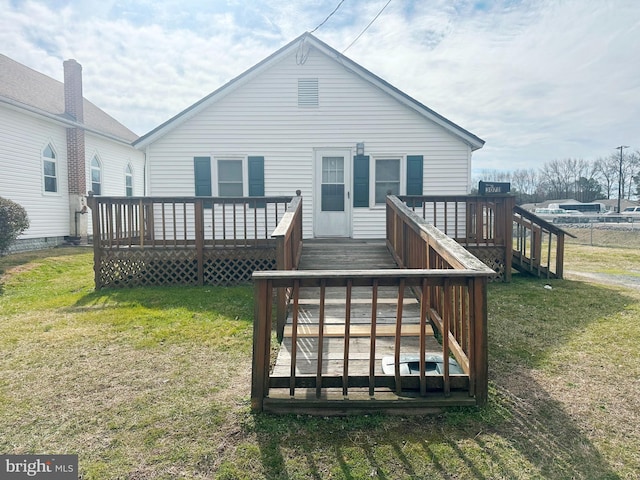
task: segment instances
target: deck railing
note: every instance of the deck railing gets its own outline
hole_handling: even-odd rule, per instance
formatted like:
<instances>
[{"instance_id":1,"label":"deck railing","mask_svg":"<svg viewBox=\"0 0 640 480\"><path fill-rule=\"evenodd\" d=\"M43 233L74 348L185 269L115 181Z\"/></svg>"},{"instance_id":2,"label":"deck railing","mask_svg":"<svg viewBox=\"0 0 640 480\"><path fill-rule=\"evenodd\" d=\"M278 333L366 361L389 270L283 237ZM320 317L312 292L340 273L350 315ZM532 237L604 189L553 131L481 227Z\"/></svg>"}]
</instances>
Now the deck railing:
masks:
<instances>
[{"instance_id":1,"label":"deck railing","mask_svg":"<svg viewBox=\"0 0 640 480\"><path fill-rule=\"evenodd\" d=\"M512 226L512 211L515 204L515 196L507 194L500 195L418 196L399 196L398 198L420 217L454 240L495 269L497 276L508 282L511 278L512 248L511 234Z\"/></svg>"},{"instance_id":2,"label":"deck railing","mask_svg":"<svg viewBox=\"0 0 640 480\"><path fill-rule=\"evenodd\" d=\"M298 189L297 196L293 198L287 207L287 211L282 218L271 236L276 240L276 268L283 271L296 270L299 264L302 252L303 239L302 222L303 218L302 211L302 198ZM286 288L282 288L277 290L277 298L276 302L277 312L277 329L279 338L282 338L286 316L287 305L291 296L291 290Z\"/></svg>"},{"instance_id":3,"label":"deck railing","mask_svg":"<svg viewBox=\"0 0 640 480\"><path fill-rule=\"evenodd\" d=\"M349 398L349 407L343 404L336 408L408 408L397 401L382 401L378 388L385 387L408 398L417 394L417 405L485 404L487 397L486 280L493 272L455 242L420 218L394 197L389 197L386 208L396 212L387 216L389 237L388 242L400 263L400 269L386 270L338 270L257 272L253 274L255 293L254 344L252 391L252 407L256 412L265 409L295 411L295 402L312 403L320 411L331 409L330 389L339 389L341 398ZM271 353L272 305L274 289L292 289L292 306L290 318L290 370L285 374L274 374L271 370ZM419 362L418 375L400 374L401 343L405 330L413 327L418 339L418 359L427 353L427 337L432 325L441 333L442 375L427 375L425 362ZM380 330L389 326L380 324L378 318L380 290L391 287L397 298L393 337L394 375L381 374L376 353ZM299 307L300 290L311 287L318 291L319 315L313 343L308 337ZM369 336L368 375L350 372L350 343L355 336ZM413 288L420 300L420 311L418 324L408 322L404 313L406 288ZM352 321L355 306L363 301L363 290L370 292L370 321L356 325ZM345 298L343 321L327 323L327 306ZM324 352L326 335L343 341L342 358L335 358L336 352ZM301 373L302 356L307 368L310 354L315 355L315 374ZM300 388L316 390L313 398L295 399ZM271 389L288 389L288 398L270 398ZM453 355L464 373L451 373L448 360ZM357 401L351 394L362 394L362 388L369 397ZM357 302L352 299L355 288L360 292ZM338 370L328 366L339 364Z\"/></svg>"},{"instance_id":4,"label":"deck railing","mask_svg":"<svg viewBox=\"0 0 640 480\"><path fill-rule=\"evenodd\" d=\"M540 277L553 278L563 278L563 270L565 235L574 236L549 222L528 211L516 206L513 210L513 265L516 269L530 273Z\"/></svg>"},{"instance_id":5,"label":"deck railing","mask_svg":"<svg viewBox=\"0 0 640 480\"><path fill-rule=\"evenodd\" d=\"M247 281L255 268L266 268L275 261L275 248L277 240L270 236L284 215L293 196L263 197L103 197L89 196L88 204L92 210L92 224L96 287L162 284L225 284Z\"/></svg>"},{"instance_id":6,"label":"deck railing","mask_svg":"<svg viewBox=\"0 0 640 480\"><path fill-rule=\"evenodd\" d=\"M479 403L486 401L487 389L486 279L494 272L454 240L409 209L397 197L389 196L386 203L387 219L387 244L397 264L402 268L454 270L456 275L446 279L441 285L435 285L427 289L415 289L416 296L425 302L431 321L442 337L443 357L447 358L450 351L469 376ZM464 272L461 282L458 272Z\"/></svg>"}]
</instances>

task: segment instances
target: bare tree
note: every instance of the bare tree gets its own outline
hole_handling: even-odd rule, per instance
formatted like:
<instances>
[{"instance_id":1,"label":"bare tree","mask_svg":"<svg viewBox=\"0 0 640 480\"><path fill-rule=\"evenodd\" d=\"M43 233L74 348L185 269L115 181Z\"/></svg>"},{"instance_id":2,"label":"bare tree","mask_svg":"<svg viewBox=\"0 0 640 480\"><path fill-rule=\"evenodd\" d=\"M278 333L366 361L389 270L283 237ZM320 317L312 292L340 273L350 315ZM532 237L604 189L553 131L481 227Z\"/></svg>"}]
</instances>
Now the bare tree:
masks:
<instances>
[{"instance_id":1,"label":"bare tree","mask_svg":"<svg viewBox=\"0 0 640 480\"><path fill-rule=\"evenodd\" d=\"M556 198L568 198L572 192L572 187L577 180L574 173L577 168L578 160L574 159L564 159L562 160L555 160L545 163L542 168L540 174L542 182L547 186L548 196Z\"/></svg>"},{"instance_id":2,"label":"bare tree","mask_svg":"<svg viewBox=\"0 0 640 480\"><path fill-rule=\"evenodd\" d=\"M619 157L614 154L612 154L607 157L600 157L594 162L595 170L595 176L599 181L603 188L606 198L610 199L614 190L618 176Z\"/></svg>"},{"instance_id":3,"label":"bare tree","mask_svg":"<svg viewBox=\"0 0 640 480\"><path fill-rule=\"evenodd\" d=\"M640 168L640 151L637 150L623 157L623 187L622 191L623 193L622 198L630 199L633 194L633 185L636 177L638 176Z\"/></svg>"}]
</instances>

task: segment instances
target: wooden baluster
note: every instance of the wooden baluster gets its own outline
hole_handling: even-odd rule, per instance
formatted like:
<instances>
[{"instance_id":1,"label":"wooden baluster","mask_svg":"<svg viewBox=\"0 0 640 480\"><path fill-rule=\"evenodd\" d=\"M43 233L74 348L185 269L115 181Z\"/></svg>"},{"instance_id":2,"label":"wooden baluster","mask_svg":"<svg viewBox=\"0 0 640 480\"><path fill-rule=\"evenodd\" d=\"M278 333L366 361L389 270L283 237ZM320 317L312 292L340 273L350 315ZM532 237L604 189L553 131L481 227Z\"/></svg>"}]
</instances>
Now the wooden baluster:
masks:
<instances>
[{"instance_id":1,"label":"wooden baluster","mask_svg":"<svg viewBox=\"0 0 640 480\"><path fill-rule=\"evenodd\" d=\"M443 367L444 395L449 397L450 393L449 357L450 350L449 343L449 337L451 326L451 304L452 298L451 293L452 287L449 279L445 279L443 288L444 290L444 307L442 313L443 329L442 333L443 349Z\"/></svg>"},{"instance_id":2,"label":"wooden baluster","mask_svg":"<svg viewBox=\"0 0 640 480\"><path fill-rule=\"evenodd\" d=\"M320 398L322 389L323 358L323 352L325 312L326 283L326 279L322 279L320 289L320 303L318 323L318 336L317 359L316 382L316 398Z\"/></svg>"},{"instance_id":3,"label":"wooden baluster","mask_svg":"<svg viewBox=\"0 0 640 480\"><path fill-rule=\"evenodd\" d=\"M236 220L237 212L236 214L237 208L237 204L235 200L232 204L233 225L233 245L234 249L236 247L237 235L237 218Z\"/></svg>"},{"instance_id":4,"label":"wooden baluster","mask_svg":"<svg viewBox=\"0 0 640 480\"><path fill-rule=\"evenodd\" d=\"M182 211L183 223L183 246L187 247L188 243L188 234L187 213L187 205L185 201L182 201L182 207L183 213Z\"/></svg>"},{"instance_id":5,"label":"wooden baluster","mask_svg":"<svg viewBox=\"0 0 640 480\"><path fill-rule=\"evenodd\" d=\"M222 219L223 239L222 237L223 242L223 246L226 246L226 202L222 201Z\"/></svg>"},{"instance_id":6,"label":"wooden baluster","mask_svg":"<svg viewBox=\"0 0 640 480\"><path fill-rule=\"evenodd\" d=\"M299 304L299 289L300 281L295 279L293 289L293 303L292 322L291 345L291 354L290 377L290 396L295 397L296 371L297 349L298 319L299 312L298 308Z\"/></svg>"},{"instance_id":7,"label":"wooden baluster","mask_svg":"<svg viewBox=\"0 0 640 480\"><path fill-rule=\"evenodd\" d=\"M370 345L369 372L369 396L374 396L375 384L375 370L376 360L375 356L376 344L376 322L377 312L378 290L378 279L374 279L372 289L372 303L371 322Z\"/></svg>"},{"instance_id":8,"label":"wooden baluster","mask_svg":"<svg viewBox=\"0 0 640 480\"><path fill-rule=\"evenodd\" d=\"M398 290L396 317L396 322L394 350L394 357L395 367L394 372L395 376L396 392L399 396L402 390L400 371L401 336L402 332L402 324L403 306L404 298L405 280L401 279L399 283Z\"/></svg>"},{"instance_id":9,"label":"wooden baluster","mask_svg":"<svg viewBox=\"0 0 640 480\"><path fill-rule=\"evenodd\" d=\"M421 396L426 396L426 366L424 361L426 352L426 336L425 329L426 331L427 312L430 305L430 289L427 278L422 279L422 287L420 309L420 325L419 348L419 358L423 360L419 362L420 388L420 392Z\"/></svg>"},{"instance_id":10,"label":"wooden baluster","mask_svg":"<svg viewBox=\"0 0 640 480\"><path fill-rule=\"evenodd\" d=\"M348 374L349 370L349 358L350 336L351 312L352 288L353 282L350 278L347 282L346 290L345 315L345 323L344 346L343 351L344 355L343 360L343 397L348 395L349 378Z\"/></svg>"},{"instance_id":11,"label":"wooden baluster","mask_svg":"<svg viewBox=\"0 0 640 480\"><path fill-rule=\"evenodd\" d=\"M244 237L244 242L243 244L246 248L248 245L248 238L247 219L248 221L247 214L247 204L245 201L243 204L243 217Z\"/></svg>"}]
</instances>

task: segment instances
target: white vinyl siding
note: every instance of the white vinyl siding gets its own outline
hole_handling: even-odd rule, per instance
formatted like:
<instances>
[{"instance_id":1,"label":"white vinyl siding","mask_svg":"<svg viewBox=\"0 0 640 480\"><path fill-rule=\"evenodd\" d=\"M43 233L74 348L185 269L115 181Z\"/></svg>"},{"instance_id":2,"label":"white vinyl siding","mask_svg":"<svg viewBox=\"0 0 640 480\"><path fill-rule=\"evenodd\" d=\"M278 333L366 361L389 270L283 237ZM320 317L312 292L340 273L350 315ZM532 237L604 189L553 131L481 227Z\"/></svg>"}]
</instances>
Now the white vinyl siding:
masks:
<instances>
[{"instance_id":1,"label":"white vinyl siding","mask_svg":"<svg viewBox=\"0 0 640 480\"><path fill-rule=\"evenodd\" d=\"M2 167L2 174L0 178L0 195L18 203L26 209L30 222L30 228L19 238L24 239L47 237L59 237L69 235L69 207L66 156L66 131L63 127L49 123L38 118L0 105L0 163ZM44 187L43 152L49 143L53 147L56 157L57 194L46 193Z\"/></svg>"},{"instance_id":2,"label":"white vinyl siding","mask_svg":"<svg viewBox=\"0 0 640 480\"><path fill-rule=\"evenodd\" d=\"M213 156L218 152L236 156L261 155L265 158L265 195L295 195L295 190L300 189L304 198L304 236L313 236L313 190L320 182L315 178L313 167L314 152L319 149L350 149L353 157L357 142L365 142L365 156L375 152L386 152L405 159L407 155L424 155L424 194L468 194L470 171L470 147L452 134L346 69L341 64L312 48L305 63L298 66L293 53L256 75L248 75L235 82L234 87L210 106L195 114L147 147L149 195L192 195L194 182L193 161L194 156ZM357 238L383 238L385 233L385 213L383 208L352 208L352 237ZM298 81L302 78L318 78L320 97L318 108L299 108Z\"/></svg>"},{"instance_id":3,"label":"white vinyl siding","mask_svg":"<svg viewBox=\"0 0 640 480\"><path fill-rule=\"evenodd\" d=\"M101 164L102 196L123 196L126 192L126 165L131 165L133 173L133 191L141 196L144 191L143 175L136 175L136 172L144 172L144 153L137 150L126 144L112 141L100 136L87 132L85 138L85 144L87 176L87 191L92 189L90 173L92 157L97 156Z\"/></svg>"},{"instance_id":4,"label":"white vinyl siding","mask_svg":"<svg viewBox=\"0 0 640 480\"><path fill-rule=\"evenodd\" d=\"M143 175L135 175L135 172L144 172L144 153L139 151L124 143L115 142L101 136L86 132L85 137L85 144L87 176L87 191L92 190L91 165L91 159L97 156L101 164L101 196L125 196L127 189L126 184L127 179L126 172L127 165L131 165L134 174L132 178L133 182L133 192L141 195L144 190ZM89 234L92 235L92 212L88 208L87 215L87 226Z\"/></svg>"}]
</instances>

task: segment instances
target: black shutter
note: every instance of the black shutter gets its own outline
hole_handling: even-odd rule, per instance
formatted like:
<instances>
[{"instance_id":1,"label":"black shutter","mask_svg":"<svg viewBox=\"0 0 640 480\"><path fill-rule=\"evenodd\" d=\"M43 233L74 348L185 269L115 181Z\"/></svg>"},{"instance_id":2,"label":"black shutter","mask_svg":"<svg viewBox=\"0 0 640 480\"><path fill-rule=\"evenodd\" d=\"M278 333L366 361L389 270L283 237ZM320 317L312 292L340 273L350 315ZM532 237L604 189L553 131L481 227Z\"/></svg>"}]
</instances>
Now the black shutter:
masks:
<instances>
[{"instance_id":1,"label":"black shutter","mask_svg":"<svg viewBox=\"0 0 640 480\"><path fill-rule=\"evenodd\" d=\"M194 157L194 167L195 189L195 196L212 196L211 171L211 162L210 157Z\"/></svg>"},{"instance_id":2,"label":"black shutter","mask_svg":"<svg viewBox=\"0 0 640 480\"><path fill-rule=\"evenodd\" d=\"M248 159L248 196L265 196L264 171L264 156L249 156ZM260 208L265 207L265 202L258 202L249 205L253 207Z\"/></svg>"},{"instance_id":3,"label":"black shutter","mask_svg":"<svg viewBox=\"0 0 640 480\"><path fill-rule=\"evenodd\" d=\"M353 207L369 207L369 156L361 155L356 155L354 158L353 172L354 176L353 193Z\"/></svg>"}]
</instances>

